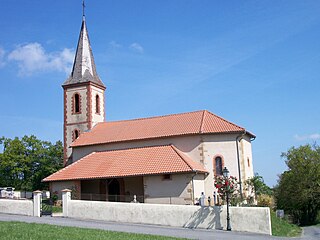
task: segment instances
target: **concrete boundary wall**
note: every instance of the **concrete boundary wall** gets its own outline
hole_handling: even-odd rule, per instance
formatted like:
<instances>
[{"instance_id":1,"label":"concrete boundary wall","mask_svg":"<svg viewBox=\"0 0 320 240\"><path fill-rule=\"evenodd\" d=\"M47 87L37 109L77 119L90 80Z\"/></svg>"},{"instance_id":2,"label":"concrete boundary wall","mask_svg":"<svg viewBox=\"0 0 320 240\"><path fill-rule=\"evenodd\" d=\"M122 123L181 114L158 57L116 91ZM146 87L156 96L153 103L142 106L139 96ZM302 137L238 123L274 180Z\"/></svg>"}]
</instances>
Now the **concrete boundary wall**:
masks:
<instances>
[{"instance_id":1,"label":"concrete boundary wall","mask_svg":"<svg viewBox=\"0 0 320 240\"><path fill-rule=\"evenodd\" d=\"M23 215L41 217L41 206L42 192L38 190L33 192L33 200L4 199L0 199L0 213Z\"/></svg>"},{"instance_id":2,"label":"concrete boundary wall","mask_svg":"<svg viewBox=\"0 0 320 240\"><path fill-rule=\"evenodd\" d=\"M226 206L216 207L207 207L180 205L152 204L147 204L103 202L76 200L70 200L65 197L64 210L64 216L67 217L97 220L132 223L153 224L157 225L192 228L217 229L226 230ZM241 231L265 234L271 235L271 225L270 212L269 208L257 207L230 207L231 226L233 231Z\"/></svg>"},{"instance_id":3,"label":"concrete boundary wall","mask_svg":"<svg viewBox=\"0 0 320 240\"><path fill-rule=\"evenodd\" d=\"M22 215L33 216L34 214L34 208L33 201L31 200L20 200L4 199L0 199L0 212L2 213L13 214Z\"/></svg>"}]
</instances>

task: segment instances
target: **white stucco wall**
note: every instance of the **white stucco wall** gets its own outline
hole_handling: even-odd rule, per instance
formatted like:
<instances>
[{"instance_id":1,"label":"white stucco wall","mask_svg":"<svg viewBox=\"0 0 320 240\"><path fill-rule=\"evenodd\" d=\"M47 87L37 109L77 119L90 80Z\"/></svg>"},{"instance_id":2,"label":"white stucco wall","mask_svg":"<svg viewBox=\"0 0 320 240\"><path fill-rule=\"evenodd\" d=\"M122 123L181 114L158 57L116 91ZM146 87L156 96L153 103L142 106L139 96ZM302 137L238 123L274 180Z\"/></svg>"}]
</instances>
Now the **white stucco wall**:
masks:
<instances>
[{"instance_id":1,"label":"white stucco wall","mask_svg":"<svg viewBox=\"0 0 320 240\"><path fill-rule=\"evenodd\" d=\"M213 229L226 229L226 206L218 207L204 207L179 205L157 204L145 204L123 203L102 202L69 200L68 205L68 217L75 218L99 220L119 222L151 224L179 227ZM265 234L271 235L271 229L270 212L269 208L251 208L230 207L231 226L234 231L241 231Z\"/></svg>"},{"instance_id":2,"label":"white stucco wall","mask_svg":"<svg viewBox=\"0 0 320 240\"><path fill-rule=\"evenodd\" d=\"M252 153L251 142L249 137L248 136L244 136L241 140L239 144L240 146L240 150L239 155L240 153L241 169L241 175L243 186L243 193L245 197L254 196L254 194L251 189L246 187L246 180L253 177L254 176L253 163L252 159L253 159Z\"/></svg>"},{"instance_id":3,"label":"white stucco wall","mask_svg":"<svg viewBox=\"0 0 320 240\"><path fill-rule=\"evenodd\" d=\"M119 149L124 149L149 146L167 145L172 144L196 162L202 163L209 173L209 175L205 177L204 181L198 180L194 181L195 191L195 197L200 196L201 192L205 192L206 197L210 196L213 197L214 190L214 168L213 164L216 156L222 157L224 165L229 169L230 175L235 176L239 179L237 154L236 145L236 139L238 134L210 134L206 135L200 135L186 136L172 137L157 139L153 139L137 141L115 143L81 147L74 148L73 153L73 159L77 160L94 151L103 151ZM248 177L253 175L252 153L250 139L246 136L239 144L239 152L241 167L242 182ZM250 158L250 167L247 167L247 158Z\"/></svg>"},{"instance_id":4,"label":"white stucco wall","mask_svg":"<svg viewBox=\"0 0 320 240\"><path fill-rule=\"evenodd\" d=\"M205 168L210 172L209 176L205 180L206 196L213 196L213 192L215 191L214 186L214 161L217 156L222 157L223 165L229 169L230 175L235 176L239 178L238 170L237 155L236 148L236 144L235 140L237 136L236 134L225 134L223 135L204 135L202 138L203 142L202 145L202 149L204 158Z\"/></svg>"},{"instance_id":5,"label":"white stucco wall","mask_svg":"<svg viewBox=\"0 0 320 240\"><path fill-rule=\"evenodd\" d=\"M88 129L88 127L87 123L85 123L87 120L87 90L86 86L79 86L81 87L68 88L65 92L66 96L65 103L65 108L66 110L64 114L65 114L66 126L65 124L66 131L65 135L66 139L66 145L68 146L72 143L73 139L72 133L75 129L80 130L80 134ZM73 97L77 92L80 96L80 112L82 113L77 114L73 114L72 110L73 102ZM66 152L67 154L67 159L72 153L72 149L68 147L67 147ZM73 125L68 125L68 124L72 124Z\"/></svg>"},{"instance_id":6,"label":"white stucco wall","mask_svg":"<svg viewBox=\"0 0 320 240\"><path fill-rule=\"evenodd\" d=\"M197 197L198 200L201 196L202 191L203 192L205 193L210 191L206 191L204 182L205 178L206 178L204 174L198 174L196 175L195 175L193 179L194 193L194 201Z\"/></svg>"},{"instance_id":7,"label":"white stucco wall","mask_svg":"<svg viewBox=\"0 0 320 240\"><path fill-rule=\"evenodd\" d=\"M99 122L103 122L104 120L105 111L104 106L105 108L104 99L104 90L101 89L96 87L92 86L92 96L91 100L92 112L91 114L92 118L92 126L96 125ZM97 114L96 111L96 95L99 95L100 105L100 114Z\"/></svg>"},{"instance_id":8,"label":"white stucco wall","mask_svg":"<svg viewBox=\"0 0 320 240\"><path fill-rule=\"evenodd\" d=\"M66 114L67 119L67 123L71 123L82 122L87 121L87 90L86 86L82 86L80 87L70 88L66 91L67 99L66 105L67 115ZM80 108L81 114L72 114L72 98L75 93L78 93L80 96L80 104L81 102Z\"/></svg>"},{"instance_id":9,"label":"white stucco wall","mask_svg":"<svg viewBox=\"0 0 320 240\"><path fill-rule=\"evenodd\" d=\"M188 204L192 204L192 174L171 174L171 180L164 180L163 175L153 176L144 176L144 184L145 202L150 203L165 203Z\"/></svg>"},{"instance_id":10,"label":"white stucco wall","mask_svg":"<svg viewBox=\"0 0 320 240\"><path fill-rule=\"evenodd\" d=\"M2 213L13 214L22 215L33 216L33 201L31 200L16 200L4 199L0 199L0 212Z\"/></svg>"},{"instance_id":11,"label":"white stucco wall","mask_svg":"<svg viewBox=\"0 0 320 240\"><path fill-rule=\"evenodd\" d=\"M252 151L251 146L250 137L246 135L241 138L241 135L235 134L221 134L217 135L204 135L202 138L203 142L201 145L201 149L203 152L205 167L210 173L214 173L214 159L218 156L222 157L224 167L227 167L230 172L230 175L237 177L240 181L239 170L237 151L236 138L240 136L240 141L238 144L239 151L240 169L241 178L243 193L245 193L244 184L245 180L253 176ZM205 178L205 183L206 195L209 195L208 190L212 189L212 191L215 191L214 184L214 176L212 175ZM248 157L250 162L250 166L249 167L247 161Z\"/></svg>"},{"instance_id":12,"label":"white stucco wall","mask_svg":"<svg viewBox=\"0 0 320 240\"><path fill-rule=\"evenodd\" d=\"M87 123L83 123L81 124L75 124L67 126L66 127L66 136L67 146L69 146L73 141L72 142L73 138L72 134L76 128L79 132L80 130L80 134L88 130L88 125ZM68 147L70 148L67 148L67 156L69 157L72 153L72 148Z\"/></svg>"},{"instance_id":13,"label":"white stucco wall","mask_svg":"<svg viewBox=\"0 0 320 240\"><path fill-rule=\"evenodd\" d=\"M76 161L94 151L103 151L133 148L150 146L154 146L167 145L172 144L182 151L186 153L196 161L199 161L200 157L198 149L197 149L199 145L201 140L199 136L183 136L181 137L172 137L155 139L141 140L124 142L105 144L79 147L73 148L73 160Z\"/></svg>"},{"instance_id":14,"label":"white stucco wall","mask_svg":"<svg viewBox=\"0 0 320 240\"><path fill-rule=\"evenodd\" d=\"M88 130L88 121L92 121L92 126L99 122L103 122L105 117L104 90L94 86L88 86L81 86L69 88L65 90L66 96L65 108L66 108L66 142L68 147L72 143L73 139L72 133L75 129L80 130L80 134ZM73 97L76 92L80 95L80 113L76 114L72 112L73 101ZM96 114L96 95L99 95L100 105L100 114ZM69 148L67 148L67 155L69 157L73 151ZM88 99L89 95L88 87L91 89L91 99ZM90 113L87 112L89 111L88 106L89 106L88 101L90 101L91 109Z\"/></svg>"},{"instance_id":15,"label":"white stucco wall","mask_svg":"<svg viewBox=\"0 0 320 240\"><path fill-rule=\"evenodd\" d=\"M243 180L245 180L254 176L253 165L253 160L251 143L249 138L248 137L244 137L241 141L241 150L242 170ZM248 165L248 161L249 159L249 163Z\"/></svg>"}]
</instances>

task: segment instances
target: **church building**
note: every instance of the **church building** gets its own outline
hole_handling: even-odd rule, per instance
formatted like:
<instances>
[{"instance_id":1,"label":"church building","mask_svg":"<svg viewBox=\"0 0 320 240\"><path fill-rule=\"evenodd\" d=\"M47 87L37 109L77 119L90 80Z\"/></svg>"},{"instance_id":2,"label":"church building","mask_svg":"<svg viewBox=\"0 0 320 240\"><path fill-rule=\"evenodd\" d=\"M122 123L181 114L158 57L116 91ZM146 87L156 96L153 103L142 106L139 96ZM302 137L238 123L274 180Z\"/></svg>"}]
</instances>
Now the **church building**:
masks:
<instances>
[{"instance_id":1,"label":"church building","mask_svg":"<svg viewBox=\"0 0 320 240\"><path fill-rule=\"evenodd\" d=\"M88 35L85 17L83 16L82 24L72 71L70 76L62 85L64 93L64 168L49 176L42 181L49 182L50 191L60 193L62 189L72 189L74 198L88 200L119 201L132 201L135 194L139 202L152 203L185 204L194 204L196 198L200 197L202 192L213 199L216 190L214 186L214 177L222 174L222 168L227 167L232 175L240 179L240 191L246 195L243 185L244 181L253 176L253 171L251 141L256 137L244 128L228 121L206 110L129 120L113 121L105 121L105 93L106 87L98 76Z\"/></svg>"}]
</instances>

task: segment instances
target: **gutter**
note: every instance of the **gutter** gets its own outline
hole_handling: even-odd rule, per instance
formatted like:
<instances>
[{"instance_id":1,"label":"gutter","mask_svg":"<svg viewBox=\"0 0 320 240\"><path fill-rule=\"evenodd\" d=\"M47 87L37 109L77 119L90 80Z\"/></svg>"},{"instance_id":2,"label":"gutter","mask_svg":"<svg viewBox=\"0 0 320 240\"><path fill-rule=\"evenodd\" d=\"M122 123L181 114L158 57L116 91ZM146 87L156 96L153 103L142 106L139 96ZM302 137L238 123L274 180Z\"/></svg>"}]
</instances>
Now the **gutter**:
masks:
<instances>
[{"instance_id":1,"label":"gutter","mask_svg":"<svg viewBox=\"0 0 320 240\"><path fill-rule=\"evenodd\" d=\"M194 178L197 174L196 170L195 173L192 177L192 205L196 204L195 203L195 199L194 184Z\"/></svg>"}]
</instances>

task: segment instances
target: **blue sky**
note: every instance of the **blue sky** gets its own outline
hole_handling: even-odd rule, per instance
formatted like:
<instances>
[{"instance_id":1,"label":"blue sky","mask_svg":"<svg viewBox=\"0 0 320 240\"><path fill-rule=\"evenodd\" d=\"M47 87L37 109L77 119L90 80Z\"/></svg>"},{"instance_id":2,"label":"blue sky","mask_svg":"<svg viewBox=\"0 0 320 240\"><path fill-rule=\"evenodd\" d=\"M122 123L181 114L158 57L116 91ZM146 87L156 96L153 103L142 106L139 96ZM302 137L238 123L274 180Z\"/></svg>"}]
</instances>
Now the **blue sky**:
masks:
<instances>
[{"instance_id":1,"label":"blue sky","mask_svg":"<svg viewBox=\"0 0 320 240\"><path fill-rule=\"evenodd\" d=\"M255 133L258 138L252 143L254 168L271 187L277 183L277 175L287 169L280 154L291 147L320 141L320 129L319 93L320 87L320 0L291 1L249 1L179 0L86 0L86 21L98 73L107 86L106 97L106 120L121 120L206 109ZM44 140L62 140L63 111L62 84L70 72L81 24L82 12L81 0L32 1L14 0L1 0L0 32L0 136L12 137L33 134Z\"/></svg>"}]
</instances>

